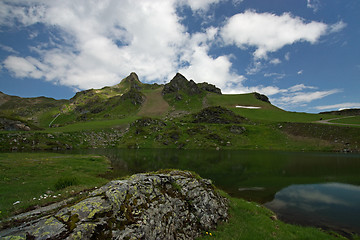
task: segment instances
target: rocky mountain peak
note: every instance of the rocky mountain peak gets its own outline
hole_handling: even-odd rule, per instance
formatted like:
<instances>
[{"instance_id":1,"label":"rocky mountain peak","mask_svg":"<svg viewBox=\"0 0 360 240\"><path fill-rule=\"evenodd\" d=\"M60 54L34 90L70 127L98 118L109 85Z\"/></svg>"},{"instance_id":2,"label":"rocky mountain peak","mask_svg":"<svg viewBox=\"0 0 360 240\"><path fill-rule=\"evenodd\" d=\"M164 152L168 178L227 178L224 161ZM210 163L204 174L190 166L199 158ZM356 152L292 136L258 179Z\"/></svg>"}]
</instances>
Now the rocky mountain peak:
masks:
<instances>
[{"instance_id":1,"label":"rocky mountain peak","mask_svg":"<svg viewBox=\"0 0 360 240\"><path fill-rule=\"evenodd\" d=\"M175 76L169 83L165 84L164 88L162 92L163 95L170 93L175 93L180 91L184 91L186 93L190 95L194 95L202 93L204 91L213 92L219 94L221 94L221 90L214 85L206 83L201 83L197 84L192 80L187 80L182 74L178 73Z\"/></svg>"},{"instance_id":2,"label":"rocky mountain peak","mask_svg":"<svg viewBox=\"0 0 360 240\"><path fill-rule=\"evenodd\" d=\"M141 88L142 83L141 82L138 77L138 75L134 72L132 72L129 76L123 79L120 84L130 84L130 88L133 88L137 90L140 90Z\"/></svg>"}]
</instances>

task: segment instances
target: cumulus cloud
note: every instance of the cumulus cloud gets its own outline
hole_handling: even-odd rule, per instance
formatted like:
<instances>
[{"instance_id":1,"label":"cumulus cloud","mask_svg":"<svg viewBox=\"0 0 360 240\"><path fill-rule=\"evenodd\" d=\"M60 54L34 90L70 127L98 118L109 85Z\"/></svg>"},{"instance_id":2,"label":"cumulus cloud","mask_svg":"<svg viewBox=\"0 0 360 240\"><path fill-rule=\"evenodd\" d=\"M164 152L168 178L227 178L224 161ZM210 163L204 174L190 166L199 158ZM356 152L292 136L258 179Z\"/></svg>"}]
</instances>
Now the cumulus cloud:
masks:
<instances>
[{"instance_id":1,"label":"cumulus cloud","mask_svg":"<svg viewBox=\"0 0 360 240\"><path fill-rule=\"evenodd\" d=\"M360 103L352 102L349 102L345 103L329 105L318 106L314 107L314 109L321 110L325 110L336 109L340 110L341 109L360 108Z\"/></svg>"},{"instance_id":2,"label":"cumulus cloud","mask_svg":"<svg viewBox=\"0 0 360 240\"><path fill-rule=\"evenodd\" d=\"M308 22L301 18L292 16L290 13L285 13L279 16L271 13L258 13L252 10L248 10L243 13L237 14L229 18L222 30L221 34L226 44L234 44L240 48L255 47L256 49L253 54L256 59L267 58L267 53L276 51L287 45L290 45L300 41L305 41L313 44L317 42L321 36L327 32L328 26L323 23L314 21Z\"/></svg>"},{"instance_id":3,"label":"cumulus cloud","mask_svg":"<svg viewBox=\"0 0 360 240\"><path fill-rule=\"evenodd\" d=\"M168 81L179 70L189 77L201 81L207 81L222 87L233 83L242 81L244 77L232 72L230 56L223 56L211 57L208 53L209 46L215 41L219 30L214 26L197 33L189 34L181 23L180 19L175 9L180 5L188 4L193 11L206 11L208 7L222 0L199 0L195 1L175 0L164 1L160 0L141 0L137 1L125 0L120 1L110 0L101 2L84 0L75 2L70 0L54 1L35 0L30 2L6 1L2 3L0 24L10 26L17 22L25 26L38 22L58 30L50 36L50 42L30 47L33 52L39 55L39 62L29 61L29 57L22 57L8 56L3 65L17 77L34 77L81 89L97 88L118 83L121 79L133 71L137 72L143 82L161 82ZM19 68L20 63L27 67Z\"/></svg>"}]
</instances>

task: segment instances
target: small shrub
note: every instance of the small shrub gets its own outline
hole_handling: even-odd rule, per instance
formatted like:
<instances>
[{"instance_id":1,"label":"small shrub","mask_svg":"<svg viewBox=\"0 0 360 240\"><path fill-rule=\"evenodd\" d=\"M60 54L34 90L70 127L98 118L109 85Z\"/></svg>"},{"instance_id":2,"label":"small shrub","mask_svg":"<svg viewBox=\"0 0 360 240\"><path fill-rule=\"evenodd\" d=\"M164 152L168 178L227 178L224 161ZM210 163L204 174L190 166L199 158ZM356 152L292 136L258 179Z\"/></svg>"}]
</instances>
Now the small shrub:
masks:
<instances>
[{"instance_id":1,"label":"small shrub","mask_svg":"<svg viewBox=\"0 0 360 240\"><path fill-rule=\"evenodd\" d=\"M71 186L77 185L79 182L77 178L75 177L62 177L58 179L54 186L56 190L60 190L65 188Z\"/></svg>"}]
</instances>

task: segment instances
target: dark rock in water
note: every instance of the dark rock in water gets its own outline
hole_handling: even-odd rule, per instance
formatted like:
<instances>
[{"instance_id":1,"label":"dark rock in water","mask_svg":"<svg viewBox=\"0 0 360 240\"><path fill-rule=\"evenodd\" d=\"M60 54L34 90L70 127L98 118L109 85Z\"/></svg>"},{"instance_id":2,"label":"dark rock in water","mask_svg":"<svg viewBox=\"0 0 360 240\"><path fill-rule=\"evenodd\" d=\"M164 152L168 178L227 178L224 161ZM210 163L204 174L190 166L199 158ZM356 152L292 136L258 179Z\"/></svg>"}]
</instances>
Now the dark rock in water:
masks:
<instances>
[{"instance_id":1,"label":"dark rock in water","mask_svg":"<svg viewBox=\"0 0 360 240\"><path fill-rule=\"evenodd\" d=\"M236 114L230 110L227 109L219 106L215 106L211 107L205 108L198 113L194 114L192 114L192 122L195 123L209 123L220 124L239 123L243 123L248 120L247 119Z\"/></svg>"},{"instance_id":2,"label":"dark rock in water","mask_svg":"<svg viewBox=\"0 0 360 240\"><path fill-rule=\"evenodd\" d=\"M14 226L9 229L1 230L0 239L193 239L205 231L215 228L220 221L226 221L228 217L228 204L227 199L221 196L214 188L210 180L202 179L190 172L173 170L152 174L136 174L125 180L115 180L89 194L85 199L71 206L64 207L54 214L43 213L42 217L25 221L19 226Z\"/></svg>"},{"instance_id":3,"label":"dark rock in water","mask_svg":"<svg viewBox=\"0 0 360 240\"><path fill-rule=\"evenodd\" d=\"M255 98L264 102L271 103L266 95L260 94L256 92L254 94Z\"/></svg>"},{"instance_id":4,"label":"dark rock in water","mask_svg":"<svg viewBox=\"0 0 360 240\"><path fill-rule=\"evenodd\" d=\"M211 92L218 94L222 94L221 89L217 88L215 85L207 83L208 82L203 82L205 83L201 83L197 84L199 88L206 91Z\"/></svg>"}]
</instances>

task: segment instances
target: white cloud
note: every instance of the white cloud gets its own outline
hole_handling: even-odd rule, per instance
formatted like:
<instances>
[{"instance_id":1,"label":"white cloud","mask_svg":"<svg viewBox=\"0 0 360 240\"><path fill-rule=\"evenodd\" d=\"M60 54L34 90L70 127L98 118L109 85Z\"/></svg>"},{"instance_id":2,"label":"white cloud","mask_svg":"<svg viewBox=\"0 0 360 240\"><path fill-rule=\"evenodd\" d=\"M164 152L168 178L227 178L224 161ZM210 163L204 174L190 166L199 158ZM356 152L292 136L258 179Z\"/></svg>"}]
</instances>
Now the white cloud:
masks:
<instances>
[{"instance_id":1,"label":"white cloud","mask_svg":"<svg viewBox=\"0 0 360 240\"><path fill-rule=\"evenodd\" d=\"M284 56L285 60L289 61L290 59L290 54L288 51Z\"/></svg>"},{"instance_id":2,"label":"white cloud","mask_svg":"<svg viewBox=\"0 0 360 240\"><path fill-rule=\"evenodd\" d=\"M343 103L339 104L329 105L318 106L314 107L314 109L321 110L338 109L343 109L356 108L360 108L360 102L356 103L357 102L349 102L347 103Z\"/></svg>"},{"instance_id":3,"label":"white cloud","mask_svg":"<svg viewBox=\"0 0 360 240\"><path fill-rule=\"evenodd\" d=\"M41 78L43 75L41 71L36 66L37 59L31 58L32 57L25 58L13 56L9 56L4 62L4 65L6 68L14 73L16 77L20 77L20 78L24 77Z\"/></svg>"},{"instance_id":4,"label":"white cloud","mask_svg":"<svg viewBox=\"0 0 360 240\"><path fill-rule=\"evenodd\" d=\"M1 49L7 52L12 53L18 54L19 52L13 49L12 47L1 44L0 45L0 49Z\"/></svg>"},{"instance_id":5,"label":"white cloud","mask_svg":"<svg viewBox=\"0 0 360 240\"><path fill-rule=\"evenodd\" d=\"M232 0L233 5L236 6L240 5L244 0Z\"/></svg>"},{"instance_id":6,"label":"white cloud","mask_svg":"<svg viewBox=\"0 0 360 240\"><path fill-rule=\"evenodd\" d=\"M5 25L15 27L13 26L17 26L15 19L25 26L28 26L38 22L42 21L46 13L46 9L45 6L34 3L28 2L29 6L20 6L22 5L21 1L14 0L14 1L5 0L0 2L0 25ZM7 4L11 2L13 4Z\"/></svg>"},{"instance_id":7,"label":"white cloud","mask_svg":"<svg viewBox=\"0 0 360 240\"><path fill-rule=\"evenodd\" d=\"M306 86L303 84L297 84L299 85L295 85L289 88L288 89L289 92L296 92L301 91L305 89L316 89L316 87L312 86Z\"/></svg>"},{"instance_id":8,"label":"white cloud","mask_svg":"<svg viewBox=\"0 0 360 240\"><path fill-rule=\"evenodd\" d=\"M317 12L319 10L320 6L320 0L307 0L307 7L313 9L314 12Z\"/></svg>"},{"instance_id":9,"label":"white cloud","mask_svg":"<svg viewBox=\"0 0 360 240\"><path fill-rule=\"evenodd\" d=\"M221 31L221 34L226 44L234 44L240 48L252 47L256 47L256 50L253 54L256 59L265 58L266 60L268 52L274 52L280 49L286 45L290 45L300 41L305 41L313 44L317 42L322 35L326 34L328 28L326 24L314 21L308 23L303 19L299 17L294 17L288 13L285 13L279 16L271 13L258 13L252 10L248 10L243 13L237 14L228 19L225 25Z\"/></svg>"},{"instance_id":10,"label":"white cloud","mask_svg":"<svg viewBox=\"0 0 360 240\"><path fill-rule=\"evenodd\" d=\"M297 73L298 75L302 75L303 74L303 70L299 70Z\"/></svg>"},{"instance_id":11,"label":"white cloud","mask_svg":"<svg viewBox=\"0 0 360 240\"><path fill-rule=\"evenodd\" d=\"M254 61L247 67L246 72L248 75L252 75L256 74L261 71L261 70L263 67L263 65L261 61Z\"/></svg>"},{"instance_id":12,"label":"white cloud","mask_svg":"<svg viewBox=\"0 0 360 240\"><path fill-rule=\"evenodd\" d=\"M180 0L180 3L185 4L190 6L190 7L193 11L197 11L201 10L204 11L208 10L208 9L212 4L216 4L224 0Z\"/></svg>"},{"instance_id":13,"label":"white cloud","mask_svg":"<svg viewBox=\"0 0 360 240\"><path fill-rule=\"evenodd\" d=\"M329 32L331 33L335 33L340 31L344 29L347 25L348 24L344 23L342 20L338 22L329 26Z\"/></svg>"},{"instance_id":14,"label":"white cloud","mask_svg":"<svg viewBox=\"0 0 360 240\"><path fill-rule=\"evenodd\" d=\"M35 63L24 57L8 56L3 65L17 77L28 77L41 78L78 89L98 88L108 85L114 85L134 70L144 82L164 82L172 78L176 72L180 71L189 78L193 78L197 81L206 81L224 87L243 81L244 77L235 73L231 70L232 64L229 56L221 56L213 57L208 54L208 48L218 40L218 29L213 27L191 34L187 33L176 12L176 8L180 5L187 4L195 11L205 11L212 5L223 0L199 0L195 1L181 0L154 0L150 1L144 0L116 0L98 1L80 0L75 2L71 0L53 1L36 0L29 2L20 2L7 1L0 4L4 6L0 20L0 25L14 26L14 22L19 22L26 26L39 22L58 31L50 36L51 41L29 47L33 52L39 55L39 62ZM27 67L20 68L21 64Z\"/></svg>"},{"instance_id":15,"label":"white cloud","mask_svg":"<svg viewBox=\"0 0 360 240\"><path fill-rule=\"evenodd\" d=\"M277 58L273 58L275 59L271 59L270 62L271 64L276 65L280 64L281 62L281 60Z\"/></svg>"},{"instance_id":16,"label":"white cloud","mask_svg":"<svg viewBox=\"0 0 360 240\"><path fill-rule=\"evenodd\" d=\"M292 93L288 93L279 98L275 99L275 102L284 106L297 104L297 105L311 102L339 92L341 91L337 89L332 89L334 90L322 91L309 92L297 91ZM295 87L299 88L295 90L303 89L301 88L303 87L299 85L297 85L301 87L293 86Z\"/></svg>"},{"instance_id":17,"label":"white cloud","mask_svg":"<svg viewBox=\"0 0 360 240\"><path fill-rule=\"evenodd\" d=\"M272 77L276 79L281 79L285 77L286 75L287 74L279 73L266 73L265 72L264 77Z\"/></svg>"}]
</instances>

